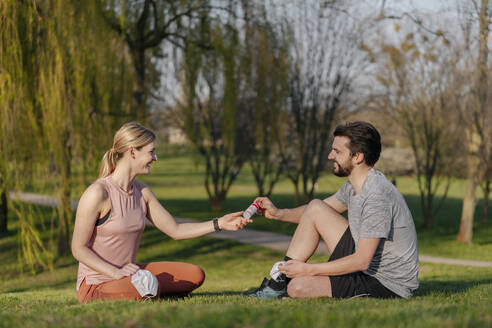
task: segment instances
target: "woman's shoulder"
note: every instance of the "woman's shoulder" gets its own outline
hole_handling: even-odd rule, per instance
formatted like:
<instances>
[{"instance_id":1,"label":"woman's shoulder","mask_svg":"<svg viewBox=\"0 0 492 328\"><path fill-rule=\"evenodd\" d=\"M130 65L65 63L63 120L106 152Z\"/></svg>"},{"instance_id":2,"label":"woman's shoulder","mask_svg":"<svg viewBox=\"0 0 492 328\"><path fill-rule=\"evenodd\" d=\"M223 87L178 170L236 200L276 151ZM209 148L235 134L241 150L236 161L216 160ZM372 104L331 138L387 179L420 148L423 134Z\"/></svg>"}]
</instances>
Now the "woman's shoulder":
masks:
<instances>
[{"instance_id":1,"label":"woman's shoulder","mask_svg":"<svg viewBox=\"0 0 492 328\"><path fill-rule=\"evenodd\" d=\"M94 182L90 185L87 188L84 192L80 200L81 202L84 201L97 202L95 203L104 202L108 197L108 193L107 188L102 179L99 179Z\"/></svg>"},{"instance_id":2,"label":"woman's shoulder","mask_svg":"<svg viewBox=\"0 0 492 328\"><path fill-rule=\"evenodd\" d=\"M140 193L145 201L148 202L154 198L155 198L150 188L144 183L140 181L136 180L134 180L134 185L140 192Z\"/></svg>"},{"instance_id":3,"label":"woman's shoulder","mask_svg":"<svg viewBox=\"0 0 492 328\"><path fill-rule=\"evenodd\" d=\"M141 181L138 180L134 180L134 185L140 190L142 190L146 188L149 188L146 184Z\"/></svg>"}]
</instances>

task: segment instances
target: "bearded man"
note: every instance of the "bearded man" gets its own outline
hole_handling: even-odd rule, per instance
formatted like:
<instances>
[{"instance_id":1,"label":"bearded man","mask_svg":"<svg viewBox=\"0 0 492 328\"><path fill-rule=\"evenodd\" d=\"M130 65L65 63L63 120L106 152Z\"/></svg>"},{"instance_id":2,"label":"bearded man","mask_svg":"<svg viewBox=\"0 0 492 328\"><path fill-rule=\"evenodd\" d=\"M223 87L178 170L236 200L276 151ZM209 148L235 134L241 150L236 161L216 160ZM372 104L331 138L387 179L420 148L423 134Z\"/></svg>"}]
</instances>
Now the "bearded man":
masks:
<instances>
[{"instance_id":1,"label":"bearded man","mask_svg":"<svg viewBox=\"0 0 492 328\"><path fill-rule=\"evenodd\" d=\"M403 197L393 184L380 172L373 168L381 153L380 133L368 122L354 122L336 127L331 151L328 157L333 163L333 173L340 177L348 177L348 181L333 195L323 200L313 200L307 205L291 209L278 209L268 198L260 197L254 201L260 208L258 213L269 219L290 222L298 224L283 262L277 262L272 269L270 279L265 278L259 288L246 296L261 298L276 298L289 296L293 298L307 298L324 297L347 298L363 296L381 298L410 298L418 287L418 254L416 230L411 213ZM306 263L318 246L321 236L324 240L331 254L328 262L312 264ZM348 210L348 221L340 214Z\"/></svg>"}]
</instances>

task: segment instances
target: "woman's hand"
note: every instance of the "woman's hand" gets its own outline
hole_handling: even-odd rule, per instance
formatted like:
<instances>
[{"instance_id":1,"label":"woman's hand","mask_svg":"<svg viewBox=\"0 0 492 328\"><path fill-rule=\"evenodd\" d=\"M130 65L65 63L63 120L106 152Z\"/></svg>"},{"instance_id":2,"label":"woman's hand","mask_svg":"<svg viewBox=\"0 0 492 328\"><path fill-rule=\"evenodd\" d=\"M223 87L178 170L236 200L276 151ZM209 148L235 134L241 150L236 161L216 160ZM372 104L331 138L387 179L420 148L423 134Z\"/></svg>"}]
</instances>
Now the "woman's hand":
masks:
<instances>
[{"instance_id":1,"label":"woman's hand","mask_svg":"<svg viewBox=\"0 0 492 328\"><path fill-rule=\"evenodd\" d=\"M269 198L265 197L259 197L255 199L254 203L256 203L259 207L256 214L261 215L269 219L279 220L279 209L273 204Z\"/></svg>"},{"instance_id":2,"label":"woman's hand","mask_svg":"<svg viewBox=\"0 0 492 328\"><path fill-rule=\"evenodd\" d=\"M116 268L112 275L112 278L116 280L120 279L124 277L129 276L137 272L140 268L138 265L132 263L128 263L121 268Z\"/></svg>"},{"instance_id":3,"label":"woman's hand","mask_svg":"<svg viewBox=\"0 0 492 328\"><path fill-rule=\"evenodd\" d=\"M219 228L224 230L235 231L243 228L247 224L252 222L252 220L250 219L246 219L241 215L245 212L243 211L239 212L237 212L228 214L218 219Z\"/></svg>"}]
</instances>

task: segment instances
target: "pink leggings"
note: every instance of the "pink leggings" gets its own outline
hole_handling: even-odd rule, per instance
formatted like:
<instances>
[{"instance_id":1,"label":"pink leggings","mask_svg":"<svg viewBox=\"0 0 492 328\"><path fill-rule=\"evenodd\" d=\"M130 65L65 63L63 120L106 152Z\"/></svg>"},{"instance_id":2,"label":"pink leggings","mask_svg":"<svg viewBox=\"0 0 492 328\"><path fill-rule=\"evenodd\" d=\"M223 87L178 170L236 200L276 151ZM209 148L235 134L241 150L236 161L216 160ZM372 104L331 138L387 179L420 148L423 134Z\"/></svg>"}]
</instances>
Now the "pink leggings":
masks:
<instances>
[{"instance_id":1,"label":"pink leggings","mask_svg":"<svg viewBox=\"0 0 492 328\"><path fill-rule=\"evenodd\" d=\"M157 277L159 285L157 297L168 296L185 296L195 289L201 286L205 278L204 271L198 266L191 264L180 262L151 262L151 263L140 265L141 268L149 271ZM131 282L131 275L123 278L95 285L87 285L84 280L81 284L77 293L79 303L100 299L126 299L141 300L142 298Z\"/></svg>"}]
</instances>

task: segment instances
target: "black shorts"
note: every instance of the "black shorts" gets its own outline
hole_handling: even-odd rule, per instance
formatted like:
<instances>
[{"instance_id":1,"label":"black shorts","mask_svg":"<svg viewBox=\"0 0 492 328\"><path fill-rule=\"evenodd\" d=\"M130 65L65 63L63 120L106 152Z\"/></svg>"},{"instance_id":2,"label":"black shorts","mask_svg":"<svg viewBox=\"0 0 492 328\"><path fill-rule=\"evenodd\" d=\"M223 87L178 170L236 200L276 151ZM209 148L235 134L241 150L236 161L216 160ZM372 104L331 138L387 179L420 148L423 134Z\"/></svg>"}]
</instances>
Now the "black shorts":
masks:
<instances>
[{"instance_id":1,"label":"black shorts","mask_svg":"<svg viewBox=\"0 0 492 328\"><path fill-rule=\"evenodd\" d=\"M330 276L332 295L335 298L365 297L388 298L399 298L401 297L384 286L375 278L360 271L353 273L335 276ZM355 243L351 234L350 228L347 228L330 257L329 262L353 254L355 251Z\"/></svg>"}]
</instances>

